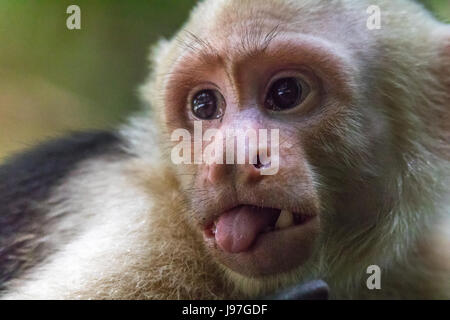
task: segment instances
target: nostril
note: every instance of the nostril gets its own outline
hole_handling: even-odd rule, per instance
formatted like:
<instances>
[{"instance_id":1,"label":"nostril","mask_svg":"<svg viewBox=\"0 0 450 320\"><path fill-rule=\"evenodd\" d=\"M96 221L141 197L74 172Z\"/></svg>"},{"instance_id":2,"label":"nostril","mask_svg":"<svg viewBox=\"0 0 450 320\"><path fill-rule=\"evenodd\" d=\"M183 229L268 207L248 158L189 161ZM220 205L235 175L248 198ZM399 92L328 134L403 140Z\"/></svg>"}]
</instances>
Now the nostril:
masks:
<instances>
[{"instance_id":1,"label":"nostril","mask_svg":"<svg viewBox=\"0 0 450 320\"><path fill-rule=\"evenodd\" d=\"M254 164L254 167L258 169L260 169L263 165L260 160L260 157L258 153L257 158L256 164Z\"/></svg>"},{"instance_id":2,"label":"nostril","mask_svg":"<svg viewBox=\"0 0 450 320\"><path fill-rule=\"evenodd\" d=\"M260 169L264 167L266 167L270 165L270 163L266 164L263 163L260 158L259 153L257 156L256 163L254 165L255 168Z\"/></svg>"}]
</instances>

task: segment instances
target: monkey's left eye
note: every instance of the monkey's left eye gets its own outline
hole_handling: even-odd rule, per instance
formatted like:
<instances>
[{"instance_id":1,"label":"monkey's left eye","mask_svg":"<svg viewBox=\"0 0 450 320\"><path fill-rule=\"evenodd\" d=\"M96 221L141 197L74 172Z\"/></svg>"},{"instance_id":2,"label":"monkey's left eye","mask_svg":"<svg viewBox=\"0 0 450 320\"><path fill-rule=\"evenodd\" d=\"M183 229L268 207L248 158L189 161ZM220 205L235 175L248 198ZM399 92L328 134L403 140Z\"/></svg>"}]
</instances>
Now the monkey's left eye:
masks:
<instances>
[{"instance_id":1,"label":"monkey's left eye","mask_svg":"<svg viewBox=\"0 0 450 320\"><path fill-rule=\"evenodd\" d=\"M191 103L191 110L195 117L199 119L206 120L218 119L222 117L223 113L224 99L222 95L216 90L209 89L205 89L198 92L193 96Z\"/></svg>"},{"instance_id":2,"label":"monkey's left eye","mask_svg":"<svg viewBox=\"0 0 450 320\"><path fill-rule=\"evenodd\" d=\"M303 81L295 77L287 77L276 80L270 87L267 94L265 102L265 107L270 110L275 111L281 111L293 108L297 106L305 99L309 92L309 86Z\"/></svg>"}]
</instances>

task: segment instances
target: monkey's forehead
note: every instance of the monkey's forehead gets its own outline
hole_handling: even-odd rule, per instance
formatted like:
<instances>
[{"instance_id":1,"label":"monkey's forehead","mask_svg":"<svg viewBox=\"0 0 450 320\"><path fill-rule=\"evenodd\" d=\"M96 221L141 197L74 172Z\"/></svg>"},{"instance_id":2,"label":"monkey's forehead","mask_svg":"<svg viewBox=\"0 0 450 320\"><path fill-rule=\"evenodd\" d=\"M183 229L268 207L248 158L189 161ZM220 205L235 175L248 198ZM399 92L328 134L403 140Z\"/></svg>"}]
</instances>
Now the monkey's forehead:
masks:
<instances>
[{"instance_id":1,"label":"monkey's forehead","mask_svg":"<svg viewBox=\"0 0 450 320\"><path fill-rule=\"evenodd\" d=\"M328 51L337 51L346 47L353 48L363 46L371 40L365 32L357 32L356 29L366 29L366 22L367 16L362 5L359 11L349 10L344 6L344 2L338 1L331 7L328 2L318 1L253 0L239 1L204 1L194 9L187 24L177 35L172 42L169 58L172 63L166 66L172 70L177 61L201 62L209 68L215 64L230 65L261 54L277 56L273 53L279 49L284 49L285 56L302 55L308 54L308 45L312 54L319 47L327 46L333 49ZM349 21L352 29L352 37L348 37ZM305 50L297 51L302 45ZM275 50L267 52L270 47ZM326 43L332 41L331 45Z\"/></svg>"},{"instance_id":2,"label":"monkey's forehead","mask_svg":"<svg viewBox=\"0 0 450 320\"><path fill-rule=\"evenodd\" d=\"M292 33L296 34L300 33L310 35L315 35L333 39L339 38L343 41L350 41L354 39L360 43L362 39L357 39L362 35L356 30L365 30L367 17L365 1L352 1L352 6L348 7L350 1L310 1L300 0L294 1L280 0L276 1L270 0L247 0L213 1L209 0L201 3L192 13L187 23L177 36L184 41L191 41L193 45L210 45L220 49L227 50L229 45L239 45L243 47L262 46L273 38ZM349 32L353 33L352 37L348 37Z\"/></svg>"}]
</instances>

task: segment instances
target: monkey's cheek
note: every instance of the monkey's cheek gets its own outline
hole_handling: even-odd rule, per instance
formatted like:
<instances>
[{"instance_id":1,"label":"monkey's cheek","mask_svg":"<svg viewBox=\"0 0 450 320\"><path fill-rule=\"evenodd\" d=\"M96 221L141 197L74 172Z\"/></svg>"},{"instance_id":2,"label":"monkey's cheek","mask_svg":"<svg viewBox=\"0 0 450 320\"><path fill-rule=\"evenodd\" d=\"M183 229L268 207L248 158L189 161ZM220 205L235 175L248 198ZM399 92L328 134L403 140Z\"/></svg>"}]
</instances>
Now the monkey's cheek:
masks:
<instances>
[{"instance_id":1,"label":"monkey's cheek","mask_svg":"<svg viewBox=\"0 0 450 320\"><path fill-rule=\"evenodd\" d=\"M320 220L318 216L315 216L306 223L285 229L260 234L256 239L250 249L244 252L236 253L225 252L218 246L213 237L205 237L204 239L207 247L213 256L215 258L226 267L242 275L250 277L260 277L274 275L286 272L299 267L307 261L312 254L320 231Z\"/></svg>"}]
</instances>

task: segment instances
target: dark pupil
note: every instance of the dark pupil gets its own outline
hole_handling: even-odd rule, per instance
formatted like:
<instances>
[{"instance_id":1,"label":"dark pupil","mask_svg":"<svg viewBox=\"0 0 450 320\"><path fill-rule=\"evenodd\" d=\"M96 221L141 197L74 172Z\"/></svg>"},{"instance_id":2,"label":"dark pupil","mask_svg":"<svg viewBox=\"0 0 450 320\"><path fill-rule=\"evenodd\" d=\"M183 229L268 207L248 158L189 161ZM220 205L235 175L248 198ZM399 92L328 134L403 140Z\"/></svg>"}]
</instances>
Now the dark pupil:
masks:
<instances>
[{"instance_id":1,"label":"dark pupil","mask_svg":"<svg viewBox=\"0 0 450 320\"><path fill-rule=\"evenodd\" d=\"M212 90L203 90L196 94L193 99L192 104L192 109L195 116L201 119L210 119L214 117L217 111L217 98Z\"/></svg>"},{"instance_id":2,"label":"dark pupil","mask_svg":"<svg viewBox=\"0 0 450 320\"><path fill-rule=\"evenodd\" d=\"M268 99L269 108L276 110L282 110L291 108L295 107L298 103L301 97L302 93L302 89L299 84L297 79L293 78L285 78L277 80L270 89Z\"/></svg>"}]
</instances>

